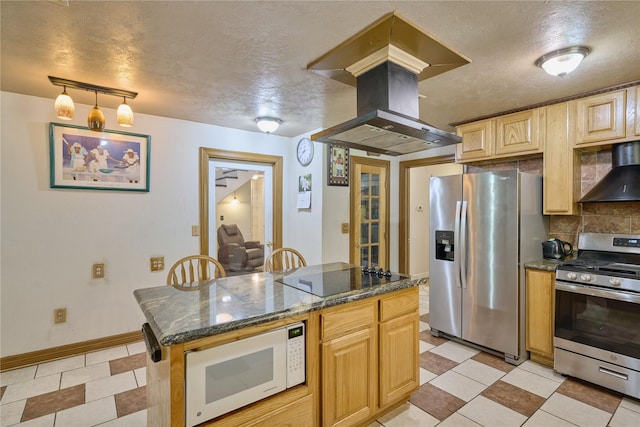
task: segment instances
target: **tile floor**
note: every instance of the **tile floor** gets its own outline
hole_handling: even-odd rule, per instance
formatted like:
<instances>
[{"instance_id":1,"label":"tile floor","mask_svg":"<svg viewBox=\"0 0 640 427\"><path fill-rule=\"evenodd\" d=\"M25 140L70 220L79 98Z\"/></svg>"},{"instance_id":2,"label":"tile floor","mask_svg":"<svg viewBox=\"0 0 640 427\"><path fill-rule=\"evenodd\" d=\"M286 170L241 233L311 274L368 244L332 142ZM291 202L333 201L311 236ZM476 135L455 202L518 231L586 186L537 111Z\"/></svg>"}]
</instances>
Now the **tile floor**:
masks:
<instances>
[{"instance_id":1,"label":"tile floor","mask_svg":"<svg viewBox=\"0 0 640 427\"><path fill-rule=\"evenodd\" d=\"M433 426L453 427L480 426L542 426L586 426L640 427L640 401L581 381L562 377L547 367L528 361L515 368L496 357L445 339L432 337L429 332L428 317L428 286L420 286L421 338L421 387L411 396L411 401L366 427ZM146 362L144 342L133 344L0 373L0 426L45 427L142 427L146 426Z\"/></svg>"}]
</instances>

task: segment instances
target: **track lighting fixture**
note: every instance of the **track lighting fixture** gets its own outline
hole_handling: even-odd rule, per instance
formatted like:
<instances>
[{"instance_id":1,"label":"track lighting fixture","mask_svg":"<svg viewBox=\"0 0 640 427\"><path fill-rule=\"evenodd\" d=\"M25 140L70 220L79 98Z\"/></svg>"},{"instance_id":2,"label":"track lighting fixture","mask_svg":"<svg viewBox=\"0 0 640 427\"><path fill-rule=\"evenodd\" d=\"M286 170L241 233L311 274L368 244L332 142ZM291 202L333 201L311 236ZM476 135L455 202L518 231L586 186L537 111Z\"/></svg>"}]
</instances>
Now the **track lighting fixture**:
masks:
<instances>
[{"instance_id":1,"label":"track lighting fixture","mask_svg":"<svg viewBox=\"0 0 640 427\"><path fill-rule=\"evenodd\" d=\"M74 106L73 101L65 89L69 88L80 89L94 92L96 98L95 105L88 115L88 128L93 131L102 132L105 126L105 120L104 115L98 106L98 92L109 95L123 97L123 103L118 107L117 114L117 120L119 125L125 127L131 127L133 124L133 113L130 106L127 103L127 98L132 99L136 98L139 93L130 91L102 86L50 76L48 76L50 82L54 85L63 87L63 91L56 100L55 105L55 109L57 117L64 120L72 120L74 113Z\"/></svg>"}]
</instances>

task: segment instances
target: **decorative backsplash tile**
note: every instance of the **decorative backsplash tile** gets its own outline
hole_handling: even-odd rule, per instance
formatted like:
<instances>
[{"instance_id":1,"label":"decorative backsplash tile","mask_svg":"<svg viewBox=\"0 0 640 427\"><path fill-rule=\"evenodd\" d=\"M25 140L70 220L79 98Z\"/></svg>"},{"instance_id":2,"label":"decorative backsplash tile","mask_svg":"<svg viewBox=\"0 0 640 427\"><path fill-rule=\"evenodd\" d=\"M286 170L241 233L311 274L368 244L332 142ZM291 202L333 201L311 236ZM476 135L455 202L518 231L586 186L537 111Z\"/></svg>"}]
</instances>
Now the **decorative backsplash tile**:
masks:
<instances>
[{"instance_id":1,"label":"decorative backsplash tile","mask_svg":"<svg viewBox=\"0 0 640 427\"><path fill-rule=\"evenodd\" d=\"M640 202L614 202L610 203L588 203L580 204L580 214L572 216L562 215L550 215L550 237L554 237L571 242L577 248L578 233L582 232L640 234ZM581 160L580 175L574 178L580 181L581 197L585 194L611 170L611 149L599 151L589 151L581 154ZM542 176L543 162L541 156L536 158L470 165L466 168L468 173L517 169L524 172Z\"/></svg>"}]
</instances>

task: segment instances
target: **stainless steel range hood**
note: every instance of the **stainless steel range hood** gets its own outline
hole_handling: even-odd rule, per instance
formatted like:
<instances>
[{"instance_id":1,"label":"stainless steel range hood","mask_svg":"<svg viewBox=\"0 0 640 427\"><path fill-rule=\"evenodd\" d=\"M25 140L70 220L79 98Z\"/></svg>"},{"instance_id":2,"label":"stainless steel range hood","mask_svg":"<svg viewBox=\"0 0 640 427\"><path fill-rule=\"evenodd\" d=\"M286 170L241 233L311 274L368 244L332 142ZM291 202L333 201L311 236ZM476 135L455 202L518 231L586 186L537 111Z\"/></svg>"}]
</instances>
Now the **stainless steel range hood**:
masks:
<instances>
[{"instance_id":1,"label":"stainless steel range hood","mask_svg":"<svg viewBox=\"0 0 640 427\"><path fill-rule=\"evenodd\" d=\"M312 135L311 139L319 142L339 144L343 146L378 153L396 156L461 142L461 138L456 135L436 128L416 118L418 114L418 83L416 74L390 61L387 61L357 77L357 103L358 117Z\"/></svg>"},{"instance_id":2,"label":"stainless steel range hood","mask_svg":"<svg viewBox=\"0 0 640 427\"><path fill-rule=\"evenodd\" d=\"M597 183L595 187L586 194L580 201L581 203L590 202L601 202L640 201L640 141L625 143L614 145L612 149L612 168L610 172Z\"/></svg>"},{"instance_id":3,"label":"stainless steel range hood","mask_svg":"<svg viewBox=\"0 0 640 427\"><path fill-rule=\"evenodd\" d=\"M317 59L307 65L307 69L321 75L355 87L357 92L357 117L312 135L311 139L319 142L339 144L343 146L389 155L400 155L461 142L461 138L451 133L439 129L418 119L418 82L452 70L469 63L469 59L449 48L395 12L391 12L357 33Z\"/></svg>"}]
</instances>

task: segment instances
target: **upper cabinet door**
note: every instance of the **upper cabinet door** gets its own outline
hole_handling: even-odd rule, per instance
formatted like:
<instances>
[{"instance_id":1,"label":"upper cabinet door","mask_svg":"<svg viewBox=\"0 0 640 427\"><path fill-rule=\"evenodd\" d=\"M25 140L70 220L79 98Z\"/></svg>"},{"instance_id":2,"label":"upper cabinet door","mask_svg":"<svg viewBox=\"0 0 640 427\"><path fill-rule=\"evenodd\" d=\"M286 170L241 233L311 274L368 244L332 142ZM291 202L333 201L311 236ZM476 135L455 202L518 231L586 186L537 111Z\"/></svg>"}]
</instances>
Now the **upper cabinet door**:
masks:
<instances>
[{"instance_id":1,"label":"upper cabinet door","mask_svg":"<svg viewBox=\"0 0 640 427\"><path fill-rule=\"evenodd\" d=\"M497 131L495 153L497 155L534 153L542 151L542 145L540 139L539 127L540 121L540 109L535 109L511 114L495 118Z\"/></svg>"},{"instance_id":2,"label":"upper cabinet door","mask_svg":"<svg viewBox=\"0 0 640 427\"><path fill-rule=\"evenodd\" d=\"M626 90L620 90L577 100L576 135L576 145L585 144L616 139L626 138Z\"/></svg>"},{"instance_id":3,"label":"upper cabinet door","mask_svg":"<svg viewBox=\"0 0 640 427\"><path fill-rule=\"evenodd\" d=\"M461 125L457 127L457 134L462 137L462 142L456 145L456 161L478 160L491 157L493 153L494 138L493 129L494 120L487 120Z\"/></svg>"},{"instance_id":4,"label":"upper cabinet door","mask_svg":"<svg viewBox=\"0 0 640 427\"><path fill-rule=\"evenodd\" d=\"M635 92L635 133L634 131L635 136L640 136L640 86L638 86L634 88Z\"/></svg>"}]
</instances>

